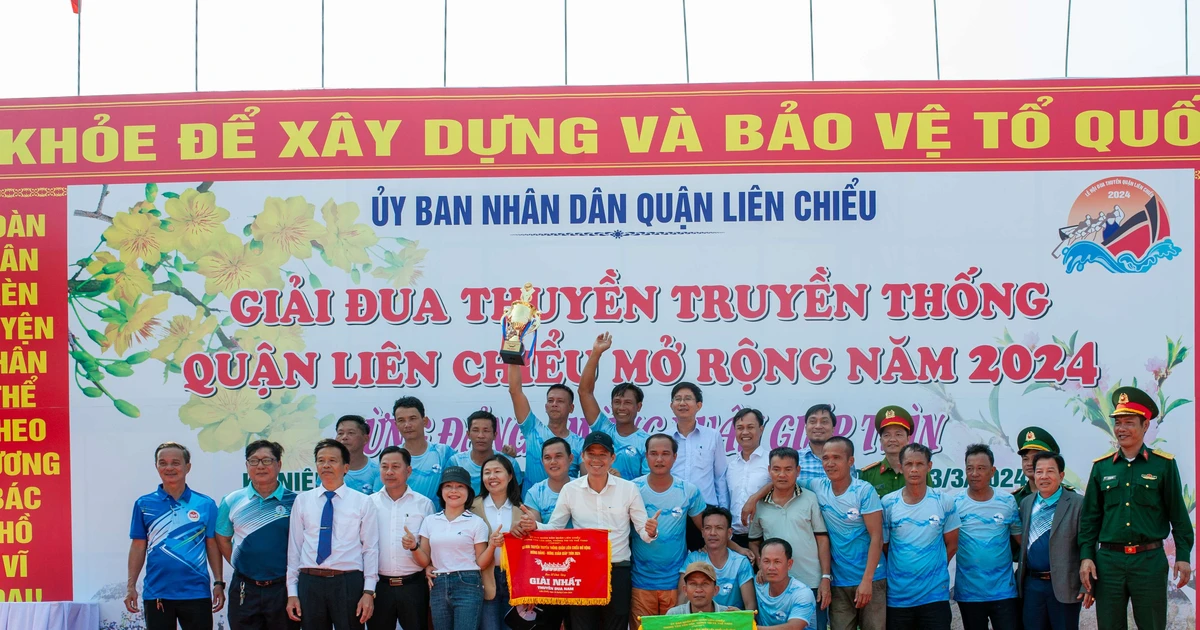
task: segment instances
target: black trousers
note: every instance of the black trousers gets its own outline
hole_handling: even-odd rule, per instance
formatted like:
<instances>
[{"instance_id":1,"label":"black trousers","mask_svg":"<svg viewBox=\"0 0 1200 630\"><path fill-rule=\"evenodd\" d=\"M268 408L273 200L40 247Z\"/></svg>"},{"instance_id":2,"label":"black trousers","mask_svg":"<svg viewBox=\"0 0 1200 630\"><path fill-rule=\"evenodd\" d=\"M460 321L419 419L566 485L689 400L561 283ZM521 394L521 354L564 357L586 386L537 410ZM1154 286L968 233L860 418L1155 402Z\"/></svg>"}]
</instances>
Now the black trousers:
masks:
<instances>
[{"instance_id":1,"label":"black trousers","mask_svg":"<svg viewBox=\"0 0 1200 630\"><path fill-rule=\"evenodd\" d=\"M569 613L572 630L624 630L628 628L631 606L631 568L627 562L620 565L614 564L611 569L611 599L609 604L601 606L569 606Z\"/></svg>"},{"instance_id":2,"label":"black trousers","mask_svg":"<svg viewBox=\"0 0 1200 630\"><path fill-rule=\"evenodd\" d=\"M210 597L201 599L179 600L156 599L152 600L143 600L144 611L147 630L176 630L177 626L183 630L211 630L213 626L212 601Z\"/></svg>"},{"instance_id":3,"label":"black trousers","mask_svg":"<svg viewBox=\"0 0 1200 630\"><path fill-rule=\"evenodd\" d=\"M887 615L886 626L887 630L950 630L952 617L949 601L940 601L913 607L887 607Z\"/></svg>"},{"instance_id":4,"label":"black trousers","mask_svg":"<svg viewBox=\"0 0 1200 630\"><path fill-rule=\"evenodd\" d=\"M396 577L401 584L391 585L393 579L383 575L379 576L374 612L367 625L369 630L394 630L398 621L402 630L427 630L429 618L429 588L425 573L421 571L409 575Z\"/></svg>"},{"instance_id":5,"label":"black trousers","mask_svg":"<svg viewBox=\"0 0 1200 630\"><path fill-rule=\"evenodd\" d=\"M958 602L960 613L965 630L988 630L990 620L990 629L995 630L1019 630L1021 625L1021 612L1017 598L983 602Z\"/></svg>"},{"instance_id":6,"label":"black trousers","mask_svg":"<svg viewBox=\"0 0 1200 630\"><path fill-rule=\"evenodd\" d=\"M229 585L227 596L227 613L231 630L295 630L300 628L300 624L291 620L287 615L286 609L287 595L285 582L283 578L265 587L256 585L254 580L249 579L239 573L235 573Z\"/></svg>"},{"instance_id":7,"label":"black trousers","mask_svg":"<svg viewBox=\"0 0 1200 630\"><path fill-rule=\"evenodd\" d=\"M354 571L331 577L319 577L301 573L299 576L297 593L301 609L301 626L303 630L363 630L364 626L355 613L357 605L363 594L364 586L364 574L360 571Z\"/></svg>"}]
</instances>

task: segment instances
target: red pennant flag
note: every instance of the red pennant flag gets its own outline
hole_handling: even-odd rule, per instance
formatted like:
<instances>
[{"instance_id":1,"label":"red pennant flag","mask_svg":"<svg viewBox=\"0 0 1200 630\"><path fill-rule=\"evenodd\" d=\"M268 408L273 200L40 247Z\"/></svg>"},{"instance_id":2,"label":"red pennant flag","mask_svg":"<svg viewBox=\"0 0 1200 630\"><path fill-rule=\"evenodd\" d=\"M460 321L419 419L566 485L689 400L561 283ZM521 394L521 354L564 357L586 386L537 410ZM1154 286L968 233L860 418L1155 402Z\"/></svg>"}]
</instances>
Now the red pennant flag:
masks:
<instances>
[{"instance_id":1,"label":"red pennant flag","mask_svg":"<svg viewBox=\"0 0 1200 630\"><path fill-rule=\"evenodd\" d=\"M71 5L73 12L77 14L80 13L80 4L81 0L71 0Z\"/></svg>"}]
</instances>

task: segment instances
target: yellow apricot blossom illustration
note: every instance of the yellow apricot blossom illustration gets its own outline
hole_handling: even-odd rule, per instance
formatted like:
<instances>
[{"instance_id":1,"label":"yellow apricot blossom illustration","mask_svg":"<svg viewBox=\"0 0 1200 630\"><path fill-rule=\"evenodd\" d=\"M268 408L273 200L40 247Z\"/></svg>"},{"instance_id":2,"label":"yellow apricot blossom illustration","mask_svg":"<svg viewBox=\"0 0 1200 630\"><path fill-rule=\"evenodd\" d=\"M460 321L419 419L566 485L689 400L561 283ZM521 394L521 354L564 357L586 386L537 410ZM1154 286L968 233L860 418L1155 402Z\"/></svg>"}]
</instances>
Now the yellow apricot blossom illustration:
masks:
<instances>
[{"instance_id":1,"label":"yellow apricot blossom illustration","mask_svg":"<svg viewBox=\"0 0 1200 630\"><path fill-rule=\"evenodd\" d=\"M186 315L177 315L172 318L167 326L167 334L159 342L158 346L151 353L151 358L157 359L164 362L172 361L179 364L190 354L204 351L204 339L214 331L217 325L217 318L211 315L205 316L205 308L197 307L194 318Z\"/></svg>"},{"instance_id":2,"label":"yellow apricot blossom illustration","mask_svg":"<svg viewBox=\"0 0 1200 630\"><path fill-rule=\"evenodd\" d=\"M243 244L240 239L230 233L217 237L209 254L200 258L198 262L198 272L207 278L204 291L209 294L223 294L230 298L238 289L262 289L270 287L283 287L278 266L282 261L268 257L262 252L254 251L250 244Z\"/></svg>"},{"instance_id":3,"label":"yellow apricot blossom illustration","mask_svg":"<svg viewBox=\"0 0 1200 630\"><path fill-rule=\"evenodd\" d=\"M314 220L315 206L309 203L302 197L296 196L285 200L278 197L270 197L265 200L264 209L255 219L251 226L251 232L254 238L262 242L266 253L281 260L290 258L307 259L312 256L312 241L325 235L326 230Z\"/></svg>"},{"instance_id":4,"label":"yellow apricot blossom illustration","mask_svg":"<svg viewBox=\"0 0 1200 630\"><path fill-rule=\"evenodd\" d=\"M355 223L360 211L358 205L353 202L337 204L331 199L322 206L321 212L326 224L326 234L316 240L324 249L325 254L331 264L346 271L351 271L352 264L367 264L369 260L366 249L378 243L378 238L370 226L360 223Z\"/></svg>"},{"instance_id":5,"label":"yellow apricot blossom illustration","mask_svg":"<svg viewBox=\"0 0 1200 630\"><path fill-rule=\"evenodd\" d=\"M398 252L387 251L385 255L387 266L377 267L371 272L372 276L387 280L394 288L402 288L410 285L422 276L423 272L419 266L428 252L428 248L419 248L419 241L412 241L404 245Z\"/></svg>"},{"instance_id":6,"label":"yellow apricot blossom illustration","mask_svg":"<svg viewBox=\"0 0 1200 630\"><path fill-rule=\"evenodd\" d=\"M114 255L105 251L97 251L93 256L91 261L86 267L86 271L96 280L112 279L114 283L113 288L106 294L112 299L132 303L141 295L150 295L152 291L152 284L149 277L139 268L135 265L126 265L119 271L108 273L102 271L113 263L119 263Z\"/></svg>"},{"instance_id":7,"label":"yellow apricot blossom illustration","mask_svg":"<svg viewBox=\"0 0 1200 630\"><path fill-rule=\"evenodd\" d=\"M270 326L260 323L247 328L238 329L234 334L234 338L240 348L252 353L258 345L265 341L271 344L279 354L288 351L297 352L302 352L306 347L301 326Z\"/></svg>"},{"instance_id":8,"label":"yellow apricot blossom illustration","mask_svg":"<svg viewBox=\"0 0 1200 630\"><path fill-rule=\"evenodd\" d=\"M198 192L190 187L176 198L167 198L164 209L170 218L169 227L171 233L178 237L178 250L190 260L195 261L209 252L212 244L219 235L229 233L223 225L230 215L226 209L217 206L215 193L209 192Z\"/></svg>"},{"instance_id":9,"label":"yellow apricot blossom illustration","mask_svg":"<svg viewBox=\"0 0 1200 630\"><path fill-rule=\"evenodd\" d=\"M104 350L114 348L118 356L123 356L132 344L151 338L161 325L156 316L166 310L170 294L162 293L137 304L133 313L129 315L124 323L109 323L104 333L106 343L101 344Z\"/></svg>"},{"instance_id":10,"label":"yellow apricot blossom illustration","mask_svg":"<svg viewBox=\"0 0 1200 630\"><path fill-rule=\"evenodd\" d=\"M103 236L108 246L118 251L120 261L131 265L140 260L152 265L159 263L164 253L172 250L176 247L177 238L173 233L163 230L158 218L150 214L124 212L116 214L113 218L113 225L105 230Z\"/></svg>"},{"instance_id":11,"label":"yellow apricot blossom illustration","mask_svg":"<svg viewBox=\"0 0 1200 630\"><path fill-rule=\"evenodd\" d=\"M204 398L194 395L179 409L179 416L182 422L191 428L202 428L197 438L201 447L206 452L222 451L233 452L243 448L248 434L260 432L270 424L270 415L260 409L262 402L251 388L232 390L219 388L211 397Z\"/></svg>"}]
</instances>

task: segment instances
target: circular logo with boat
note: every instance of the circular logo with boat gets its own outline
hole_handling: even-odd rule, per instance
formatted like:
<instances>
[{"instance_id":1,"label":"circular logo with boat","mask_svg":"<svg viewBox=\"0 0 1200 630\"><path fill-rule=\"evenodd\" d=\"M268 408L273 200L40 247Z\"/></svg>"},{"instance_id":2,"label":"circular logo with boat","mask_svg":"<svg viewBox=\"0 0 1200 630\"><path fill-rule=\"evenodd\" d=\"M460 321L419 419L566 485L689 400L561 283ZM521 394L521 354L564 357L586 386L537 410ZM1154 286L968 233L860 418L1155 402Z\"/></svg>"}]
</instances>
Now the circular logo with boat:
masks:
<instances>
[{"instance_id":1,"label":"circular logo with boat","mask_svg":"<svg viewBox=\"0 0 1200 630\"><path fill-rule=\"evenodd\" d=\"M1090 264L1096 264L1113 273L1144 273L1160 261L1172 259L1182 251L1170 239L1171 228L1165 205L1155 191L1139 180L1127 177L1110 177L1096 182L1086 188L1076 199L1067 218L1067 226L1058 229L1059 242L1051 254L1061 259L1068 273L1081 271Z\"/></svg>"}]
</instances>

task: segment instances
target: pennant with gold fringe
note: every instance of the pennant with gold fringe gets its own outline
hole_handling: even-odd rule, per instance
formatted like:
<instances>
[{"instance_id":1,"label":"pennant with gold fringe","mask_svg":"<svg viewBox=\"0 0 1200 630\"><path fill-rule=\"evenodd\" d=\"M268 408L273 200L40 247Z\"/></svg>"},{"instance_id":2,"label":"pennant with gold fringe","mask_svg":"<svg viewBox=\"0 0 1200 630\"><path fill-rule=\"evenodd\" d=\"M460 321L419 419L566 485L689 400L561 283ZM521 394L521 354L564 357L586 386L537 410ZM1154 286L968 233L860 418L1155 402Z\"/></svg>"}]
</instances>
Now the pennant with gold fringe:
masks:
<instances>
[{"instance_id":1,"label":"pennant with gold fringe","mask_svg":"<svg viewBox=\"0 0 1200 630\"><path fill-rule=\"evenodd\" d=\"M756 630L755 611L730 611L718 613L700 613L681 615L657 616L645 616L641 618L641 630Z\"/></svg>"},{"instance_id":2,"label":"pennant with gold fringe","mask_svg":"<svg viewBox=\"0 0 1200 630\"><path fill-rule=\"evenodd\" d=\"M514 605L537 604L560 605L605 605L611 600L611 549L607 531L596 529L570 529L566 530L537 530L520 539L506 533L500 565L508 580L510 603Z\"/></svg>"}]
</instances>

